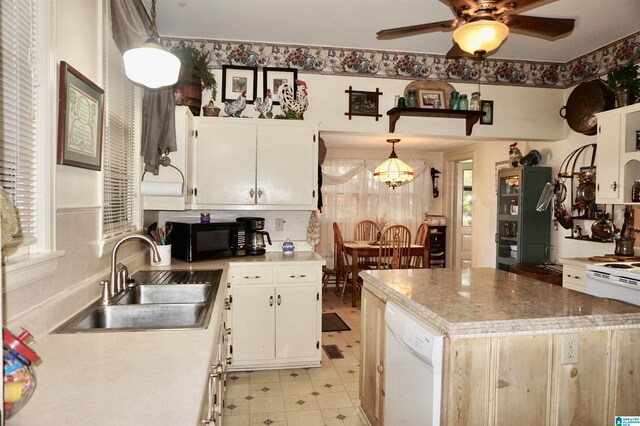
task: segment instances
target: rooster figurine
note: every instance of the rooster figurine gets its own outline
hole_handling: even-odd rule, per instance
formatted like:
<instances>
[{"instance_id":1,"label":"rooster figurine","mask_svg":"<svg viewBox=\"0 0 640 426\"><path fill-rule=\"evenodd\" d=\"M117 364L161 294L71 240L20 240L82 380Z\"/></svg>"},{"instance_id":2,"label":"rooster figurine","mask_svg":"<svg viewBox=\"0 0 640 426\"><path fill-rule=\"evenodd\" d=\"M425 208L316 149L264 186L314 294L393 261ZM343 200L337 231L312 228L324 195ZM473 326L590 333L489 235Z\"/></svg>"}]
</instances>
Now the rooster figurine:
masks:
<instances>
[{"instance_id":1,"label":"rooster figurine","mask_svg":"<svg viewBox=\"0 0 640 426\"><path fill-rule=\"evenodd\" d=\"M515 142L509 146L509 160L513 168L518 166L520 161L523 157L521 152L517 146L517 142Z\"/></svg>"},{"instance_id":2,"label":"rooster figurine","mask_svg":"<svg viewBox=\"0 0 640 426\"><path fill-rule=\"evenodd\" d=\"M235 100L230 102L226 102L224 110L227 115L231 117L240 117L240 115L246 106L246 91L243 91L239 97Z\"/></svg>"},{"instance_id":3,"label":"rooster figurine","mask_svg":"<svg viewBox=\"0 0 640 426\"><path fill-rule=\"evenodd\" d=\"M309 104L307 96L307 86L305 82L300 80L296 80L295 83L297 86L297 99L296 97L293 88L286 83L280 86L278 95L282 111L287 119L303 119L303 115Z\"/></svg>"},{"instance_id":4,"label":"rooster figurine","mask_svg":"<svg viewBox=\"0 0 640 426\"><path fill-rule=\"evenodd\" d=\"M255 110L259 112L259 118L272 118L273 115L271 111L273 106L273 102L271 93L271 89L267 89L266 97L263 102L262 98L258 97L255 102Z\"/></svg>"}]
</instances>

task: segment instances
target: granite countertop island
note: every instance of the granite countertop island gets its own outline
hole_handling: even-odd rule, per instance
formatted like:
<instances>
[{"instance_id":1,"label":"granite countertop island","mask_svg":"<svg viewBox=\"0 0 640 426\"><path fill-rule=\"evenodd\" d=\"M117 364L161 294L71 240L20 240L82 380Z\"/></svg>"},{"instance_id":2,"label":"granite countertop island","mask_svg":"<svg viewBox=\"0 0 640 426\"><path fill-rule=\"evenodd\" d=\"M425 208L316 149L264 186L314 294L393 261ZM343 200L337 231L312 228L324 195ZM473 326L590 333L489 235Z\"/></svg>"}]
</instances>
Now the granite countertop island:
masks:
<instances>
[{"instance_id":1,"label":"granite countertop island","mask_svg":"<svg viewBox=\"0 0 640 426\"><path fill-rule=\"evenodd\" d=\"M512 334L529 334L554 330L587 329L614 327L640 327L640 307L616 301L596 297L491 268L453 269L432 269L364 271L359 274L364 280L364 286L382 300L392 300L448 336L469 336Z\"/></svg>"},{"instance_id":2,"label":"granite countertop island","mask_svg":"<svg viewBox=\"0 0 640 426\"><path fill-rule=\"evenodd\" d=\"M385 343L388 338L384 320L386 301L393 301L445 335L443 353L440 425L562 425L577 424L600 425L613 424L615 416L638 416L640 409L637 372L640 368L640 307L593 296L492 268L428 269L363 271L362 324L361 408L373 425L383 416L385 399L402 397L385 388Z\"/></svg>"}]
</instances>

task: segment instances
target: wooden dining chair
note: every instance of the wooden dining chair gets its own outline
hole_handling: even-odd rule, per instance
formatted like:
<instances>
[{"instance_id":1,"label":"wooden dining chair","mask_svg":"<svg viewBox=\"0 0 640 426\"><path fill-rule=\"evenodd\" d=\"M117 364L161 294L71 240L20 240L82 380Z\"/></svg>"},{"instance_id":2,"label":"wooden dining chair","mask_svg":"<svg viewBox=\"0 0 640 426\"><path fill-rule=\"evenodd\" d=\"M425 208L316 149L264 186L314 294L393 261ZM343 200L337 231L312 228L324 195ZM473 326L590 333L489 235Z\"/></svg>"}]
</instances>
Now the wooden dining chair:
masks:
<instances>
[{"instance_id":1,"label":"wooden dining chair","mask_svg":"<svg viewBox=\"0 0 640 426\"><path fill-rule=\"evenodd\" d=\"M377 240L377 234L378 230L377 223L371 220L360 220L356 225L354 229L354 241L365 241L372 242ZM373 257L358 257L358 264L369 269L375 269L377 266L377 260Z\"/></svg>"},{"instance_id":2,"label":"wooden dining chair","mask_svg":"<svg viewBox=\"0 0 640 426\"><path fill-rule=\"evenodd\" d=\"M327 266L323 266L323 276L322 280L323 284L323 290L326 288L333 277L335 284L334 292L338 292L342 281L345 276L345 271L348 271L348 266L346 263L346 255L344 251L344 244L339 226L335 221L333 224L334 243L333 252L334 256L333 269Z\"/></svg>"},{"instance_id":3,"label":"wooden dining chair","mask_svg":"<svg viewBox=\"0 0 640 426\"><path fill-rule=\"evenodd\" d=\"M428 230L428 224L422 223L418 228L416 233L416 237L414 243L417 245L425 246L427 244ZM422 268L423 264L424 256L412 256L410 264L410 268Z\"/></svg>"},{"instance_id":4,"label":"wooden dining chair","mask_svg":"<svg viewBox=\"0 0 640 426\"><path fill-rule=\"evenodd\" d=\"M383 230L380 242L378 260L378 269L409 269L411 258L410 253L411 241L411 232L405 225L392 225Z\"/></svg>"}]
</instances>

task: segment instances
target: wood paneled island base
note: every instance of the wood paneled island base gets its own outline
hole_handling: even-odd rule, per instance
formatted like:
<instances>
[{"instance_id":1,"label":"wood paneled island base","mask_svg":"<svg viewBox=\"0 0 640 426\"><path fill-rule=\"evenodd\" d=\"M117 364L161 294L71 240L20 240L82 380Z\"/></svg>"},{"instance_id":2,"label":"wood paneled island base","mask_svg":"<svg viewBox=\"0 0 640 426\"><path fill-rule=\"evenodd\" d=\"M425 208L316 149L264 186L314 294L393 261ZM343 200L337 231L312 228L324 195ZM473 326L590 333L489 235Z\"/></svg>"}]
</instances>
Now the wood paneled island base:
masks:
<instances>
[{"instance_id":1,"label":"wood paneled island base","mask_svg":"<svg viewBox=\"0 0 640 426\"><path fill-rule=\"evenodd\" d=\"M488 268L463 270L431 269L404 271L368 271L359 273L364 281L362 321L362 344L360 390L362 410L373 424L383 424L384 400L394 397L384 392L384 331L378 328L384 324L382 303L393 300L445 335L445 343L441 425L567 425L571 424L606 425L614 424L614 416L640 416L640 307L595 297L531 279ZM375 307L373 316L365 307ZM367 360L380 360L380 366Z\"/></svg>"}]
</instances>

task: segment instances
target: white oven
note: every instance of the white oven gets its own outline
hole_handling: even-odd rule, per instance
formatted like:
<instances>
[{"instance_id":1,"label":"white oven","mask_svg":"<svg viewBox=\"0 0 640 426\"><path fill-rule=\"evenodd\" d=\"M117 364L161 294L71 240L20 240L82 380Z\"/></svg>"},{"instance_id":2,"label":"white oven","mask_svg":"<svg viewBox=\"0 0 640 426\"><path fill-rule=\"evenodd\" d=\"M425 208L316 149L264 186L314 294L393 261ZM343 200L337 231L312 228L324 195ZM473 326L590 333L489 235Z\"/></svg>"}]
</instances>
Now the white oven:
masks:
<instances>
[{"instance_id":1,"label":"white oven","mask_svg":"<svg viewBox=\"0 0 640 426\"><path fill-rule=\"evenodd\" d=\"M593 264L587 266L587 274L586 293L601 297L613 299L640 306L640 262L613 262L609 263Z\"/></svg>"}]
</instances>

